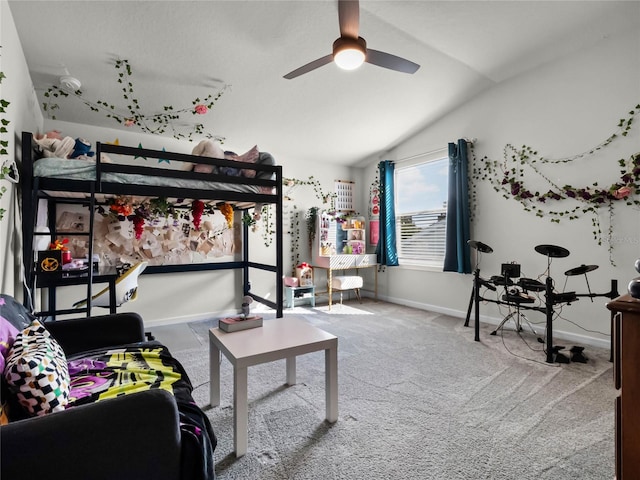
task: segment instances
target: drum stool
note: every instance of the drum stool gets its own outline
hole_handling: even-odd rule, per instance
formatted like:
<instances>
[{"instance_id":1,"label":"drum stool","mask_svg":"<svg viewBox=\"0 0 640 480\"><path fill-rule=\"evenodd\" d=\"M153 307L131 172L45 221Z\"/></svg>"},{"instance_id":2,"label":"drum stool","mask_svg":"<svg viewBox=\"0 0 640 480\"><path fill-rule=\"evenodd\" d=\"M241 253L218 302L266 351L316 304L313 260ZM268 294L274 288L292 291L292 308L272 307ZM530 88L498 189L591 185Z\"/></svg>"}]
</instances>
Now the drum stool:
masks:
<instances>
[{"instance_id":1,"label":"drum stool","mask_svg":"<svg viewBox=\"0 0 640 480\"><path fill-rule=\"evenodd\" d=\"M520 311L520 305L525 303L529 304L535 302L535 299L525 294L516 293L514 294L508 292L503 295L502 300L510 304L510 308L512 304L515 306L515 310L510 312L502 321L495 330L491 332L491 335L496 335L498 330L502 329L509 320L513 318L517 332L522 332L522 319L526 322L534 335L537 335L531 324L525 315Z\"/></svg>"}]
</instances>

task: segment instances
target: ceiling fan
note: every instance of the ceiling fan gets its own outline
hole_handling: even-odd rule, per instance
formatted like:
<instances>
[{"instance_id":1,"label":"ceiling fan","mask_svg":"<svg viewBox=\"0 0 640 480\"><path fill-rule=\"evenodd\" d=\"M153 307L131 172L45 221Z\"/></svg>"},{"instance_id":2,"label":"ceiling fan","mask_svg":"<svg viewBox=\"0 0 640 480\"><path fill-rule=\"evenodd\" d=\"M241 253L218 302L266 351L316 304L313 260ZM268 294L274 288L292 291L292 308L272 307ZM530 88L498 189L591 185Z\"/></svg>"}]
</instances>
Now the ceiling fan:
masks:
<instances>
[{"instance_id":1,"label":"ceiling fan","mask_svg":"<svg viewBox=\"0 0 640 480\"><path fill-rule=\"evenodd\" d=\"M340 36L333 44L333 53L320 58L292 71L284 76L285 79L292 79L312 71L333 61L340 67L347 70L355 69L365 62L396 71L412 74L419 69L420 65L400 57L380 51L367 48L365 40L359 36L359 0L338 0L338 5Z\"/></svg>"}]
</instances>

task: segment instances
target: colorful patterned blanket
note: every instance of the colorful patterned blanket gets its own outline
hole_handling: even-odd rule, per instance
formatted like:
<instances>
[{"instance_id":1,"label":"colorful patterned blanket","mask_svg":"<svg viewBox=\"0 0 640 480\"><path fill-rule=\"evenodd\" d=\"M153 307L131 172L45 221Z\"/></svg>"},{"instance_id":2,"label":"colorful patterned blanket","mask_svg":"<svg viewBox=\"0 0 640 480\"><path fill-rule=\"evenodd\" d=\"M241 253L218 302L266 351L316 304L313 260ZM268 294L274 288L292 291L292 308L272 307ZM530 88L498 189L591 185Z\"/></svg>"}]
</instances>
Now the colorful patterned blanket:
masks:
<instances>
[{"instance_id":1,"label":"colorful patterned blanket","mask_svg":"<svg viewBox=\"0 0 640 480\"><path fill-rule=\"evenodd\" d=\"M165 389L173 394L179 411L183 448L199 449L201 452L189 456L193 459L202 459L202 465L197 467L197 471L202 471L202 480L210 480L215 478L214 471L213 452L216 446L216 438L208 419L196 405L193 400L191 394L193 387L181 364L172 356L166 347L157 342L150 342L109 349L102 349L84 353L68 359L68 367L71 380L71 390L68 408L157 388Z\"/></svg>"},{"instance_id":2,"label":"colorful patterned blanket","mask_svg":"<svg viewBox=\"0 0 640 480\"><path fill-rule=\"evenodd\" d=\"M178 363L163 345L148 345L90 352L89 356L84 352L81 358L69 360L68 365L71 380L70 407L156 388L161 388L176 394L185 388L190 394L191 386Z\"/></svg>"}]
</instances>

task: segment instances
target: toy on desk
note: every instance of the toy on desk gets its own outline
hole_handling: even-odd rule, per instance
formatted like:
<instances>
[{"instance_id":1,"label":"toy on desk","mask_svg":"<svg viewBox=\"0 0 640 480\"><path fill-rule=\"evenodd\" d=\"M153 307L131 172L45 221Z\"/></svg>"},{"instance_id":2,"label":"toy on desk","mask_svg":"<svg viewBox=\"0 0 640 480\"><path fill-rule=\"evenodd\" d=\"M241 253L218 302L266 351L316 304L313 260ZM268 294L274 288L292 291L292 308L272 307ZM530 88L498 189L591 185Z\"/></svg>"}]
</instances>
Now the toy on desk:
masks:
<instances>
[{"instance_id":1,"label":"toy on desk","mask_svg":"<svg viewBox=\"0 0 640 480\"><path fill-rule=\"evenodd\" d=\"M250 315L250 304L253 303L253 299L250 295L243 296L242 305L242 311L241 315L234 317L228 317L220 319L218 323L219 329L227 333L249 329L259 327L261 327L263 323L263 318L255 315L253 316Z\"/></svg>"},{"instance_id":2,"label":"toy on desk","mask_svg":"<svg viewBox=\"0 0 640 480\"><path fill-rule=\"evenodd\" d=\"M313 286L313 271L312 266L307 263L303 262L296 267L296 274L298 281L299 286Z\"/></svg>"},{"instance_id":3,"label":"toy on desk","mask_svg":"<svg viewBox=\"0 0 640 480\"><path fill-rule=\"evenodd\" d=\"M253 297L247 295L243 297L242 308L242 314L246 320L249 317L250 313L250 305L253 301Z\"/></svg>"}]
</instances>

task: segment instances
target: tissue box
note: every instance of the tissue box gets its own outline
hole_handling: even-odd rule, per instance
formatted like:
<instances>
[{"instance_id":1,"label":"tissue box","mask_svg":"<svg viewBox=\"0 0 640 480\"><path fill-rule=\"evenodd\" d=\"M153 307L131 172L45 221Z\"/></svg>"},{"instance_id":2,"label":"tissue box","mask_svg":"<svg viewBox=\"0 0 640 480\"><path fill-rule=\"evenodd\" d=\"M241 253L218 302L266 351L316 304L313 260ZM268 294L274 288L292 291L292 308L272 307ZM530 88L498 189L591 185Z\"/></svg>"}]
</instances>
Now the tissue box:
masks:
<instances>
[{"instance_id":1,"label":"tissue box","mask_svg":"<svg viewBox=\"0 0 640 480\"><path fill-rule=\"evenodd\" d=\"M298 278L294 277L284 277L284 285L288 287L299 287Z\"/></svg>"},{"instance_id":2,"label":"tissue box","mask_svg":"<svg viewBox=\"0 0 640 480\"><path fill-rule=\"evenodd\" d=\"M296 274L299 286L313 286L313 270L311 266L305 263L304 263L296 267Z\"/></svg>"}]
</instances>

